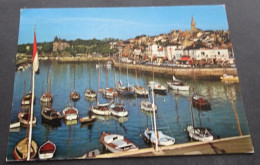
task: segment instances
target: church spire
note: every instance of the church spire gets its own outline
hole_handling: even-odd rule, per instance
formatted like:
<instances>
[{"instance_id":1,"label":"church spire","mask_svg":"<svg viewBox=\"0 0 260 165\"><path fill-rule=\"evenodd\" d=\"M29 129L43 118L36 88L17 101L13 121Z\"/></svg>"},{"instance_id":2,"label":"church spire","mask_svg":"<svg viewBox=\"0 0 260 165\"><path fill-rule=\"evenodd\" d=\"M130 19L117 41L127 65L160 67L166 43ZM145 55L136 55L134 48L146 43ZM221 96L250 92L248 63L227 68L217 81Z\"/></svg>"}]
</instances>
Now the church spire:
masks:
<instances>
[{"instance_id":1,"label":"church spire","mask_svg":"<svg viewBox=\"0 0 260 165\"><path fill-rule=\"evenodd\" d=\"M191 34L197 31L196 24L192 15L191 27L191 31L190 29Z\"/></svg>"}]
</instances>

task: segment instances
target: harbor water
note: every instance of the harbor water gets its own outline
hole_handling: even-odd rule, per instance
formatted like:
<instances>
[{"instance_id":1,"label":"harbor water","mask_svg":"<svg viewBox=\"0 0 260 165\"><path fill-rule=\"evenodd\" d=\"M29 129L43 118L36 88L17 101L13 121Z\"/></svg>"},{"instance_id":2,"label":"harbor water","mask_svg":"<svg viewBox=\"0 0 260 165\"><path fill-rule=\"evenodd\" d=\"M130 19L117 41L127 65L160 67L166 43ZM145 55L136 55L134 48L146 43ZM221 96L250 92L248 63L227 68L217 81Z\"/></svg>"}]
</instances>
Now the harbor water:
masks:
<instances>
[{"instance_id":1,"label":"harbor water","mask_svg":"<svg viewBox=\"0 0 260 165\"><path fill-rule=\"evenodd\" d=\"M79 121L74 121L67 123L62 120L61 126L55 127L49 125L42 122L41 113L42 106L40 103L40 97L46 90L49 71L51 71L51 92L54 97L52 107L61 113L69 102L69 82L71 78L71 92L74 88L81 96L79 101L71 103L79 110L79 118L83 117L87 115L90 106L96 105L96 100L88 100L84 98L84 92L86 88L90 87L97 92L98 86L98 70L95 62L83 63L62 63L46 61L40 61L40 74L35 76L35 89L36 101L34 107L34 114L37 118L37 124L33 128L32 138L40 146L48 140L56 144L57 149L53 159L60 159L64 158L69 159L79 157L92 150L99 149L102 153L106 152L100 140L102 132L109 132L123 135L135 144L140 148L146 148L151 146L143 141L143 133L147 127L152 129L152 114L144 112L140 109L140 102L144 99L149 99L131 96L119 96L116 101L124 104L129 113L127 117L121 118L110 116L97 116L97 120L93 124L81 125ZM204 111L194 108L195 124L199 127L209 128L214 136L219 138L230 137L239 135L230 93L230 87L232 91L243 135L249 134L248 125L240 88L238 83L226 84L219 80L199 79L195 81L189 79L184 80L185 84L190 85L191 91L195 90L211 102L211 110ZM188 124L192 124L189 96L193 95L192 92L180 92L169 89L166 95L155 94L155 103L159 106L156 114L157 124L157 128L167 135L172 136L176 139L176 144L185 143L192 141L185 130ZM26 80L26 87L25 91L29 92L31 67L23 71L16 71L15 78L13 96L13 106L10 110L11 116L11 122L18 121L17 115L21 110L21 100L24 94L24 83ZM129 84L136 85L136 78L134 70L129 73L127 78L127 71L112 68L101 67L100 72L100 88L113 87L120 79L125 85L129 80ZM13 150L16 144L26 136L26 127L22 127L15 131L10 131L9 138L7 156L7 160L14 160L13 154ZM137 71L137 78L138 84L147 86L148 82L152 80L152 73ZM167 87L166 81L172 77L156 74L154 79ZM112 99L104 99L101 94L99 98L100 103L110 102ZM152 99L150 93L150 101Z\"/></svg>"}]
</instances>

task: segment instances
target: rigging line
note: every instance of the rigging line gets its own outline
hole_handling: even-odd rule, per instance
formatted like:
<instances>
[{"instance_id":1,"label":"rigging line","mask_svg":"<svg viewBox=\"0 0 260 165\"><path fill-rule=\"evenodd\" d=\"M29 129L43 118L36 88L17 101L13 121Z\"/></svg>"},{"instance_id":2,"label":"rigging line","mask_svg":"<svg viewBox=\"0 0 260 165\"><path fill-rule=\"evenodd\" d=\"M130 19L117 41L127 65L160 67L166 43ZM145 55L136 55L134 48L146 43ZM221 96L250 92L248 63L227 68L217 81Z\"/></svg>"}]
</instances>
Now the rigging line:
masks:
<instances>
[{"instance_id":1,"label":"rigging line","mask_svg":"<svg viewBox=\"0 0 260 165\"><path fill-rule=\"evenodd\" d=\"M164 121L167 126L168 130L172 137L173 137L173 134L170 129L169 123L166 121L164 116L162 112L161 117ZM157 115L158 117L158 114Z\"/></svg>"}]
</instances>

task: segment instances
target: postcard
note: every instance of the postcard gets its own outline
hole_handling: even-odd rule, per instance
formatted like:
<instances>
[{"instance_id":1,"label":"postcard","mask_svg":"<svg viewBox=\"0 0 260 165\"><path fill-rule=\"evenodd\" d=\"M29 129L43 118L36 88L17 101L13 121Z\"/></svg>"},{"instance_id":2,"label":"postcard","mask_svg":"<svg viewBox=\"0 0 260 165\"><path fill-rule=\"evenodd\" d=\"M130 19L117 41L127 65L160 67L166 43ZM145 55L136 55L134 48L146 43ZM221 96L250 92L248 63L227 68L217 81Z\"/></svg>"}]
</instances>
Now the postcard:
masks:
<instances>
[{"instance_id":1,"label":"postcard","mask_svg":"<svg viewBox=\"0 0 260 165\"><path fill-rule=\"evenodd\" d=\"M251 153L254 152L237 72L236 63L229 30L225 5L204 5L200 6L131 7L101 8L69 8L21 9L20 18L18 48L16 56L16 68L12 104L10 129L6 161L60 160L65 159L89 159L108 158L185 155Z\"/></svg>"}]
</instances>

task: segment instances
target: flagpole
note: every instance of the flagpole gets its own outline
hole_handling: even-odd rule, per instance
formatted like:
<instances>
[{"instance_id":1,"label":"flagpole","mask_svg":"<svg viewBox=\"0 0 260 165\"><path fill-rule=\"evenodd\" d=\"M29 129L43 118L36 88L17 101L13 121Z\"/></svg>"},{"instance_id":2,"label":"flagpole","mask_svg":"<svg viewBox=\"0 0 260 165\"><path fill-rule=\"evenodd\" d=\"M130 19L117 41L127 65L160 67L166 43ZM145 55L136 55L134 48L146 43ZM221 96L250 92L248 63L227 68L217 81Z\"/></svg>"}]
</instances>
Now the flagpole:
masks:
<instances>
[{"instance_id":1,"label":"flagpole","mask_svg":"<svg viewBox=\"0 0 260 165\"><path fill-rule=\"evenodd\" d=\"M34 60L37 60L33 58L32 64L33 62L32 69L32 92L31 103L30 114L30 118L29 125L30 123L29 134L29 139L28 146L27 161L29 161L31 156L30 154L31 150L32 133L32 125L33 117L34 101L34 95L35 77L34 64ZM35 41L36 43L35 36L36 26L34 29L34 43ZM35 43L34 44L33 46L35 46ZM36 49L37 50L37 46ZM34 47L33 49L35 49ZM32 52L34 53L34 51ZM35 52L37 53L37 51ZM34 54L32 55L34 56Z\"/></svg>"},{"instance_id":2,"label":"flagpole","mask_svg":"<svg viewBox=\"0 0 260 165\"><path fill-rule=\"evenodd\" d=\"M30 122L29 136L28 151L27 157L27 161L31 160L30 159L31 142L32 138L32 124L33 116L34 100L34 89L35 81L34 83L35 77L34 79L35 75L35 73L33 70L32 83L32 91L31 106L30 119L29 124Z\"/></svg>"}]
</instances>

